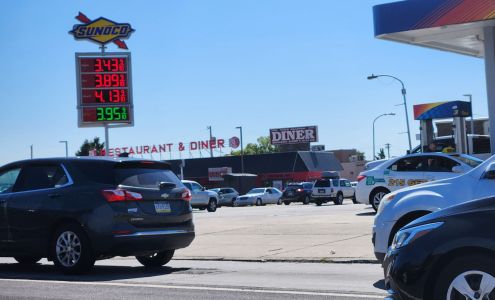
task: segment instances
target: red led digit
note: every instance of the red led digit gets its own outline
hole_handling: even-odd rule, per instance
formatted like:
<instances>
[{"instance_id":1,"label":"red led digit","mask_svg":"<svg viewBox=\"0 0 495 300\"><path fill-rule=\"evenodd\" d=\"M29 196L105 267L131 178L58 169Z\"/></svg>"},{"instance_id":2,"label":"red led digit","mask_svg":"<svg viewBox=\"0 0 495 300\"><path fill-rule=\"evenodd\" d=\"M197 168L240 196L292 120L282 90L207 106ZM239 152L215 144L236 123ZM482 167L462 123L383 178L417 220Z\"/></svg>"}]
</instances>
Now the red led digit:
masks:
<instances>
[{"instance_id":1,"label":"red led digit","mask_svg":"<svg viewBox=\"0 0 495 300\"><path fill-rule=\"evenodd\" d=\"M103 72L102 63L102 59L97 58L96 60L95 58L94 71L97 72Z\"/></svg>"},{"instance_id":2,"label":"red led digit","mask_svg":"<svg viewBox=\"0 0 495 300\"><path fill-rule=\"evenodd\" d=\"M105 101L103 94L103 91L101 90L96 90L95 89L94 94L96 101L98 101L102 103L106 102Z\"/></svg>"},{"instance_id":3,"label":"red led digit","mask_svg":"<svg viewBox=\"0 0 495 300\"><path fill-rule=\"evenodd\" d=\"M119 63L118 70L122 72L125 71L125 66L124 59L120 58L122 59L119 59Z\"/></svg>"}]
</instances>

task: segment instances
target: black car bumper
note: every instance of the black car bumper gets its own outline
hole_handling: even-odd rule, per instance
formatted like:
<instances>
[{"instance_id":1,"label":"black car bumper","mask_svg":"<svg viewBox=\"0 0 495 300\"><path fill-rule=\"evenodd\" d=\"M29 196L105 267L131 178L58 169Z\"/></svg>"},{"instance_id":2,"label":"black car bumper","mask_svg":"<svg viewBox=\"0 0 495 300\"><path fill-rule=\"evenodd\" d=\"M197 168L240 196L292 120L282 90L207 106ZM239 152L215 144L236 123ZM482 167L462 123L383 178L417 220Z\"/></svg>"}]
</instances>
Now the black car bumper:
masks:
<instances>
[{"instance_id":1,"label":"black car bumper","mask_svg":"<svg viewBox=\"0 0 495 300\"><path fill-rule=\"evenodd\" d=\"M417 299L424 299L428 288L427 285L430 273L430 264L425 263L427 260L422 255L422 253L411 253L406 249L400 249L400 251L389 251L384 258L383 264L385 279L385 286L390 295L388 299L398 299L402 300Z\"/></svg>"},{"instance_id":2,"label":"black car bumper","mask_svg":"<svg viewBox=\"0 0 495 300\"><path fill-rule=\"evenodd\" d=\"M144 231L127 234L115 235L113 239L114 243L112 249L109 251L112 256L129 256L142 255L169 250L173 250L187 247L191 244L195 237L195 232L186 230L163 230L159 231Z\"/></svg>"}]
</instances>

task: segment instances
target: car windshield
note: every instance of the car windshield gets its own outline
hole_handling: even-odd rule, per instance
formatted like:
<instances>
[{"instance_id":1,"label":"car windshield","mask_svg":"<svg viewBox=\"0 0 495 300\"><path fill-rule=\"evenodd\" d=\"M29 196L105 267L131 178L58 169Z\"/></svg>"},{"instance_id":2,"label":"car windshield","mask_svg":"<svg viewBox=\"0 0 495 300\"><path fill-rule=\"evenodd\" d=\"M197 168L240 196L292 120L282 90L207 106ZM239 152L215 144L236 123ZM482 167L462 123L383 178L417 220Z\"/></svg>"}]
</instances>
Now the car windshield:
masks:
<instances>
[{"instance_id":1,"label":"car windshield","mask_svg":"<svg viewBox=\"0 0 495 300\"><path fill-rule=\"evenodd\" d=\"M251 190L247 193L250 194L264 193L265 189L263 188L256 188Z\"/></svg>"},{"instance_id":2,"label":"car windshield","mask_svg":"<svg viewBox=\"0 0 495 300\"><path fill-rule=\"evenodd\" d=\"M210 189L210 191L217 192L217 194L220 190L220 188L212 188L214 189Z\"/></svg>"},{"instance_id":3,"label":"car windshield","mask_svg":"<svg viewBox=\"0 0 495 300\"><path fill-rule=\"evenodd\" d=\"M456 155L452 157L454 157L466 164L473 168L474 168L481 164L483 161L475 157L470 156L466 155Z\"/></svg>"}]
</instances>

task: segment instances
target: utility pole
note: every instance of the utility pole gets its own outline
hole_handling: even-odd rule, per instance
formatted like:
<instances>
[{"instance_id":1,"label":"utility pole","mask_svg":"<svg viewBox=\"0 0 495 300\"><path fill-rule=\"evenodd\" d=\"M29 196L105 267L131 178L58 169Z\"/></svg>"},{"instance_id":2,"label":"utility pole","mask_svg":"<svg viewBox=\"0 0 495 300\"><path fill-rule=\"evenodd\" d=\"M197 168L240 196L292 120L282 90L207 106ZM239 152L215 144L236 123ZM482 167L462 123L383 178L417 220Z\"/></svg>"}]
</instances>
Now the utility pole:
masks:
<instances>
[{"instance_id":1,"label":"utility pole","mask_svg":"<svg viewBox=\"0 0 495 300\"><path fill-rule=\"evenodd\" d=\"M240 130L240 139L241 155L241 173L244 173L244 161L243 144L243 137L242 126L239 126L235 128Z\"/></svg>"},{"instance_id":2,"label":"utility pole","mask_svg":"<svg viewBox=\"0 0 495 300\"><path fill-rule=\"evenodd\" d=\"M385 146L387 150L387 156L389 160L390 158L390 148L391 144L390 143L386 143Z\"/></svg>"},{"instance_id":3,"label":"utility pole","mask_svg":"<svg viewBox=\"0 0 495 300\"><path fill-rule=\"evenodd\" d=\"M30 158L33 159L33 145L30 145Z\"/></svg>"},{"instance_id":4,"label":"utility pole","mask_svg":"<svg viewBox=\"0 0 495 300\"><path fill-rule=\"evenodd\" d=\"M207 126L207 130L209 130L209 143L210 157L213 157L213 151L211 146L213 145L211 145L212 141L212 128L211 126Z\"/></svg>"},{"instance_id":5,"label":"utility pole","mask_svg":"<svg viewBox=\"0 0 495 300\"><path fill-rule=\"evenodd\" d=\"M68 142L67 140L63 140L58 142L63 143L65 144L65 156L68 157Z\"/></svg>"}]
</instances>

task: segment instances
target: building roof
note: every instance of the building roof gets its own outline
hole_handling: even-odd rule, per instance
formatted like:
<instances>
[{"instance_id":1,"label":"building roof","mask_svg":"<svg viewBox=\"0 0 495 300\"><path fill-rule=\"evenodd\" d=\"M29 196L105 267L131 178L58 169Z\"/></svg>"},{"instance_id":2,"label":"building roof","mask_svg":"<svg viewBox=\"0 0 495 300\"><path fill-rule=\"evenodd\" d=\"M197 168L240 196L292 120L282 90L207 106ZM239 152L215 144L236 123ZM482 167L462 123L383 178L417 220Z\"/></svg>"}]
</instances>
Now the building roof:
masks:
<instances>
[{"instance_id":1,"label":"building roof","mask_svg":"<svg viewBox=\"0 0 495 300\"><path fill-rule=\"evenodd\" d=\"M340 163L332 153L322 152L299 151L297 152L291 152L251 155L244 155L244 173L258 174L279 173L302 172L333 171L339 171L343 169ZM184 174L186 178L195 178L208 177L208 168L227 167L232 167L232 173L241 173L241 156L225 156L223 157L189 159L185 160ZM172 166L172 170L178 174L180 173L180 168L181 160L170 160L169 162Z\"/></svg>"},{"instance_id":2,"label":"building roof","mask_svg":"<svg viewBox=\"0 0 495 300\"><path fill-rule=\"evenodd\" d=\"M409 0L378 5L373 8L374 18L375 36L379 38L457 53L478 57L484 57L483 28L495 25L495 2L483 0Z\"/></svg>"}]
</instances>

